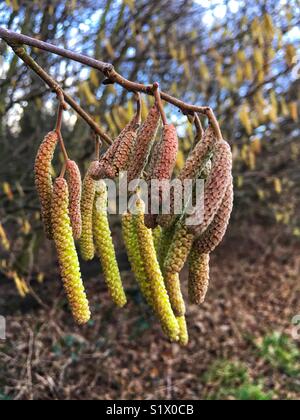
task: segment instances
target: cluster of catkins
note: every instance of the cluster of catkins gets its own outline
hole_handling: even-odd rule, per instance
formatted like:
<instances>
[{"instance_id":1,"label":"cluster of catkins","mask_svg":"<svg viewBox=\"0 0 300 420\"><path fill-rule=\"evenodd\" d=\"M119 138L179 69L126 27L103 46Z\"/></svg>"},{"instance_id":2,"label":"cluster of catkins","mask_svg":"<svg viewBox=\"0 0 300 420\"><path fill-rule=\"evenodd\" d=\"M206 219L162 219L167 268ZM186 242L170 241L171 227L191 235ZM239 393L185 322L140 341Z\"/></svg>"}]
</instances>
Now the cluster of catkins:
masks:
<instances>
[{"instance_id":1,"label":"cluster of catkins","mask_svg":"<svg viewBox=\"0 0 300 420\"><path fill-rule=\"evenodd\" d=\"M66 171L53 182L51 175L52 160L59 138L55 131L48 134L39 148L35 166L36 187L40 198L42 217L47 237L55 241L63 283L74 318L79 325L88 322L91 315L81 276L75 241L78 241L82 258L88 262L96 256L100 258L106 284L113 302L121 308L127 303L118 266L107 214L107 189L104 178L114 179L123 171L128 171L128 181L145 177L151 191L151 180L168 180L172 177L178 150L178 140L175 126L167 124L163 126L160 140L155 141L160 122L160 109L155 103L142 126L137 114L102 156L91 163L82 183L80 172L75 161L66 161ZM204 133L203 138L195 145L178 177L179 181L205 179L204 214L200 214L201 209L196 209L195 217L199 216L201 223L192 225L186 223L186 215L174 215L176 195L171 195L171 215L148 214L145 210L145 204L138 194L131 210L122 216L122 231L131 267L142 294L158 319L166 336L172 341L187 345L188 335L185 316L186 308L181 289L180 274L186 262L190 265L188 286L190 303L202 304L208 291L210 254L222 240L228 225L233 203L232 162L231 150L227 142L218 139L210 125ZM163 194L160 190L158 199L161 206Z\"/></svg>"}]
</instances>

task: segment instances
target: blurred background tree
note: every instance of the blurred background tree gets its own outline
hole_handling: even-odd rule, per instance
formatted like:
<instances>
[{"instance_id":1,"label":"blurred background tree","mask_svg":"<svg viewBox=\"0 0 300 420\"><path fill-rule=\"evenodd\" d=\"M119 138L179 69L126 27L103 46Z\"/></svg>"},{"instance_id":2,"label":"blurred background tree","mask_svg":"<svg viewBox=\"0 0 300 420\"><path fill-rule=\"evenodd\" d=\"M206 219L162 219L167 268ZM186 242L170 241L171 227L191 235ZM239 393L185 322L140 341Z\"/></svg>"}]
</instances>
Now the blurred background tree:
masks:
<instances>
[{"instance_id":1,"label":"blurred background tree","mask_svg":"<svg viewBox=\"0 0 300 420\"><path fill-rule=\"evenodd\" d=\"M50 0L7 0L0 3L0 25L5 27L111 63L127 78L145 83L160 82L162 89L186 101L201 105L209 105L215 110L225 137L233 146L236 195L234 221L247 220L250 226L253 222L278 223L279 231L300 236L299 187L299 85L300 57L296 55L300 44L300 0L255 0L251 2L239 0L218 0L204 1L182 0L105 0L101 1L83 0L58 1ZM0 81L0 198L0 267L3 274L14 280L21 294L26 294L28 281L33 277L43 280L43 272L52 262L50 257L41 261L41 253L47 246L41 228L38 205L33 182L33 162L39 144L44 136L54 125L56 106L55 97L36 76L19 61L3 41L0 45L2 57L2 77ZM49 72L114 138L135 111L132 96L117 86L102 86L103 76L95 70L33 48L29 51L42 67ZM82 169L93 152L90 128L70 110L65 115L64 134L71 156L80 163ZM193 143L193 128L184 116L167 106L168 115L178 126L181 148L178 158L178 170L183 164L185 155ZM143 112L144 117L152 100L144 97Z\"/></svg>"}]
</instances>

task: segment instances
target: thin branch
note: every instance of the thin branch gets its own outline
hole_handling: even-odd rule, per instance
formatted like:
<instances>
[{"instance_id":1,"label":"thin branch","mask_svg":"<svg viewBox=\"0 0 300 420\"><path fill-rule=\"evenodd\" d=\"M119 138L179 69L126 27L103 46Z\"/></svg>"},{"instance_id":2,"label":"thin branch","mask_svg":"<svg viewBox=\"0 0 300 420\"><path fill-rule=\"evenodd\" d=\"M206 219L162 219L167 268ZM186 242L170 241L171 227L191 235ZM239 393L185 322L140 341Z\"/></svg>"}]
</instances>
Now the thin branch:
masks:
<instances>
[{"instance_id":1,"label":"thin branch","mask_svg":"<svg viewBox=\"0 0 300 420\"><path fill-rule=\"evenodd\" d=\"M129 91L138 92L153 96L154 94L152 85L145 85L128 80L118 73L114 68L112 64L96 60L90 57L57 47L51 44L0 27L0 38L3 38L7 43L16 42L31 46L43 50L56 54L81 63L98 70L107 78L110 83L117 83L125 89ZM161 91L161 98L165 101L175 106L185 113L192 114L196 112L206 116L210 119L213 113L210 107L206 106L198 106L186 103L166 93Z\"/></svg>"},{"instance_id":2,"label":"thin branch","mask_svg":"<svg viewBox=\"0 0 300 420\"><path fill-rule=\"evenodd\" d=\"M167 118L165 113L161 99L161 95L159 87L159 83L155 82L153 85L153 90L155 98L156 103L160 113L162 120L164 126L167 126L168 124Z\"/></svg>"},{"instance_id":3,"label":"thin branch","mask_svg":"<svg viewBox=\"0 0 300 420\"><path fill-rule=\"evenodd\" d=\"M24 47L10 42L12 41L5 40L11 47L17 56L29 67L55 92L58 96L60 103L62 100L61 95L63 95L64 99L87 123L107 144L112 144L112 140L99 126L88 113L81 108L72 97L68 95L50 75L38 65L34 59L29 55L27 53Z\"/></svg>"}]
</instances>

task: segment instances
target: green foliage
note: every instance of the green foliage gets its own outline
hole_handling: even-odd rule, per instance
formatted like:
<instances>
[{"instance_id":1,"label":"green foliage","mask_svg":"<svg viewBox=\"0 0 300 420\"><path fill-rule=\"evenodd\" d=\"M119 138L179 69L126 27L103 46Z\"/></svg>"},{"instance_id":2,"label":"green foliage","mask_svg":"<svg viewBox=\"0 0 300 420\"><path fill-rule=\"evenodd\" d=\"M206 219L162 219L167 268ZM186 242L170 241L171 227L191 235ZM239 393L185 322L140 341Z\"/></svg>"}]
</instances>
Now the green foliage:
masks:
<instances>
[{"instance_id":1,"label":"green foliage","mask_svg":"<svg viewBox=\"0 0 300 420\"><path fill-rule=\"evenodd\" d=\"M270 363L273 368L283 371L287 376L295 377L300 375L300 351L296 344L292 341L290 337L286 335L279 332L275 332L263 338L262 342L256 344L259 350L260 356Z\"/></svg>"},{"instance_id":2,"label":"green foliage","mask_svg":"<svg viewBox=\"0 0 300 420\"><path fill-rule=\"evenodd\" d=\"M263 388L263 383L255 383L250 376L248 369L244 364L225 360L223 361L218 361L210 367L208 371L204 376L205 381L208 386L213 388L213 391L208 392L205 399L214 400L222 400L226 399L235 400L269 400L273 399L273 394L270 392L266 393Z\"/></svg>"}]
</instances>

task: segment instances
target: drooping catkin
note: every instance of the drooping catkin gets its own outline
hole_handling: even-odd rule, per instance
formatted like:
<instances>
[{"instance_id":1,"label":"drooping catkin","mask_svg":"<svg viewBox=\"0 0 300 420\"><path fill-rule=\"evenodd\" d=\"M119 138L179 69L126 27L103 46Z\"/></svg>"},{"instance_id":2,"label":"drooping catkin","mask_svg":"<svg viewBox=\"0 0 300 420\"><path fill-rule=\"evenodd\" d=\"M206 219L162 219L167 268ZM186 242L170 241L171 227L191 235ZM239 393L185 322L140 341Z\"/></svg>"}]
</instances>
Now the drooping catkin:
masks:
<instances>
[{"instance_id":1,"label":"drooping catkin","mask_svg":"<svg viewBox=\"0 0 300 420\"><path fill-rule=\"evenodd\" d=\"M60 269L64 287L74 319L79 324L84 324L88 322L90 318L90 313L88 301L85 293L80 271L79 263L72 232L69 214L69 198L67 182L62 178L58 178L55 182L54 187L51 211L53 232L54 239L57 250Z\"/></svg>"},{"instance_id":2,"label":"drooping catkin","mask_svg":"<svg viewBox=\"0 0 300 420\"><path fill-rule=\"evenodd\" d=\"M35 162L35 183L36 187L39 197L41 208L41 214L44 227L47 238L51 240L53 238L51 222L51 203L53 191L53 186L51 172L51 165L53 158L56 146L58 142L58 134L54 131L47 134L39 148Z\"/></svg>"},{"instance_id":3,"label":"drooping catkin","mask_svg":"<svg viewBox=\"0 0 300 420\"><path fill-rule=\"evenodd\" d=\"M157 226L152 232L153 236L154 244L157 255L158 255L159 250L160 246L160 244L162 236L162 228L159 226Z\"/></svg>"},{"instance_id":4,"label":"drooping catkin","mask_svg":"<svg viewBox=\"0 0 300 420\"><path fill-rule=\"evenodd\" d=\"M182 293L179 274L177 273L166 272L164 276L165 285L167 290L172 308L174 313L176 317L179 317L184 315L186 311L185 304Z\"/></svg>"},{"instance_id":5,"label":"drooping catkin","mask_svg":"<svg viewBox=\"0 0 300 420\"><path fill-rule=\"evenodd\" d=\"M170 192L170 214L163 214L159 216L157 220L160 226L167 227L173 224L176 220L176 215L174 215L175 204L179 202L184 196L184 181L189 180L194 180L198 178L204 170L209 158L213 148L217 140L213 129L210 125L205 131L202 140L198 142L188 157L185 164L178 177L178 179L182 184L182 189L179 196L178 193L180 192L175 189Z\"/></svg>"},{"instance_id":6,"label":"drooping catkin","mask_svg":"<svg viewBox=\"0 0 300 420\"><path fill-rule=\"evenodd\" d=\"M191 252L189 258L189 277L188 281L189 299L191 303L201 305L204 301L208 290L209 284L209 268L210 254L201 254L195 246Z\"/></svg>"},{"instance_id":7,"label":"drooping catkin","mask_svg":"<svg viewBox=\"0 0 300 420\"><path fill-rule=\"evenodd\" d=\"M225 235L229 222L233 206L233 183L231 179L228 187L221 205L212 223L200 238L196 241L194 246L198 249L199 252L205 254L213 252L221 242Z\"/></svg>"},{"instance_id":8,"label":"drooping catkin","mask_svg":"<svg viewBox=\"0 0 300 420\"><path fill-rule=\"evenodd\" d=\"M172 309L166 288L165 287L164 280L157 258L154 246L152 231L145 226L144 219L145 205L142 200L138 200L136 204L138 212L134 216L134 218L136 225L140 248L148 278L150 282L151 286L153 303L153 307L161 323L163 331L165 332L171 341L177 341L179 337L179 328L178 323Z\"/></svg>"},{"instance_id":9,"label":"drooping catkin","mask_svg":"<svg viewBox=\"0 0 300 420\"><path fill-rule=\"evenodd\" d=\"M129 260L132 270L139 285L141 292L150 306L153 306L152 297L151 286L145 268L143 259L141 255L136 227L134 219L132 214L127 213L122 216L122 228L123 236Z\"/></svg>"},{"instance_id":10,"label":"drooping catkin","mask_svg":"<svg viewBox=\"0 0 300 420\"><path fill-rule=\"evenodd\" d=\"M189 341L189 337L188 332L186 320L185 316L181 316L176 318L179 326L179 344L183 346L187 346Z\"/></svg>"},{"instance_id":11,"label":"drooping catkin","mask_svg":"<svg viewBox=\"0 0 300 420\"><path fill-rule=\"evenodd\" d=\"M112 145L108 149L102 156L100 160L91 173L91 175L94 180L98 180L106 178L112 179L118 176L119 172L127 170L134 148L137 136L137 131L139 126L136 115L133 120L125 126L125 127L114 141Z\"/></svg>"},{"instance_id":12,"label":"drooping catkin","mask_svg":"<svg viewBox=\"0 0 300 420\"><path fill-rule=\"evenodd\" d=\"M99 162L95 161L90 164L90 165L83 182L81 202L82 228L82 232L79 244L82 258L86 261L92 260L95 255L95 251L93 237L93 210L95 195L95 182L92 178L91 175L97 166Z\"/></svg>"},{"instance_id":13,"label":"drooping catkin","mask_svg":"<svg viewBox=\"0 0 300 420\"><path fill-rule=\"evenodd\" d=\"M232 155L230 147L227 142L222 140L217 142L214 147L213 151L212 166L211 171L205 186L204 201L204 214L202 214L202 208L196 208L194 216L196 220L203 221L192 225L188 226L189 231L194 233L198 237L204 233L213 220L222 202L232 176Z\"/></svg>"},{"instance_id":14,"label":"drooping catkin","mask_svg":"<svg viewBox=\"0 0 300 420\"><path fill-rule=\"evenodd\" d=\"M127 302L116 257L116 255L109 224L107 212L107 203L108 199L107 192L107 187L104 181L96 181L96 190L93 214L93 234L96 251L100 258L106 284L113 302L119 307L123 307Z\"/></svg>"},{"instance_id":15,"label":"drooping catkin","mask_svg":"<svg viewBox=\"0 0 300 420\"><path fill-rule=\"evenodd\" d=\"M158 250L158 257L161 268L163 269L165 260L167 256L170 247L175 233L175 229L172 225L172 227L163 229L162 232L161 238Z\"/></svg>"},{"instance_id":16,"label":"drooping catkin","mask_svg":"<svg viewBox=\"0 0 300 420\"><path fill-rule=\"evenodd\" d=\"M186 261L191 250L194 239L194 235L188 232L187 228L183 221L179 221L176 227L175 233L173 238L164 263L164 273L180 273L183 268Z\"/></svg>"},{"instance_id":17,"label":"drooping catkin","mask_svg":"<svg viewBox=\"0 0 300 420\"><path fill-rule=\"evenodd\" d=\"M178 150L178 139L176 129L173 124L163 126L162 141L157 145L157 149L154 153L151 163L150 162L151 171L149 174L148 182L149 186L148 213L145 216L145 223L148 228L155 228L157 225L157 215L151 213L151 180L159 181L170 180L175 166ZM161 187L158 192L160 204L161 203L162 193ZM156 162L153 162L153 159L156 159Z\"/></svg>"},{"instance_id":18,"label":"drooping catkin","mask_svg":"<svg viewBox=\"0 0 300 420\"><path fill-rule=\"evenodd\" d=\"M69 202L70 200L69 209L70 219L73 232L73 236L75 240L79 240L81 236L82 229L81 210L81 193L82 189L81 174L76 162L69 160L66 167L66 177L68 185L69 191Z\"/></svg>"},{"instance_id":19,"label":"drooping catkin","mask_svg":"<svg viewBox=\"0 0 300 420\"><path fill-rule=\"evenodd\" d=\"M144 123L138 133L138 134L128 173L128 180L129 182L133 180L138 179L141 177L147 163L152 146L159 126L160 118L160 113L158 108L155 104L151 109Z\"/></svg>"}]
</instances>

